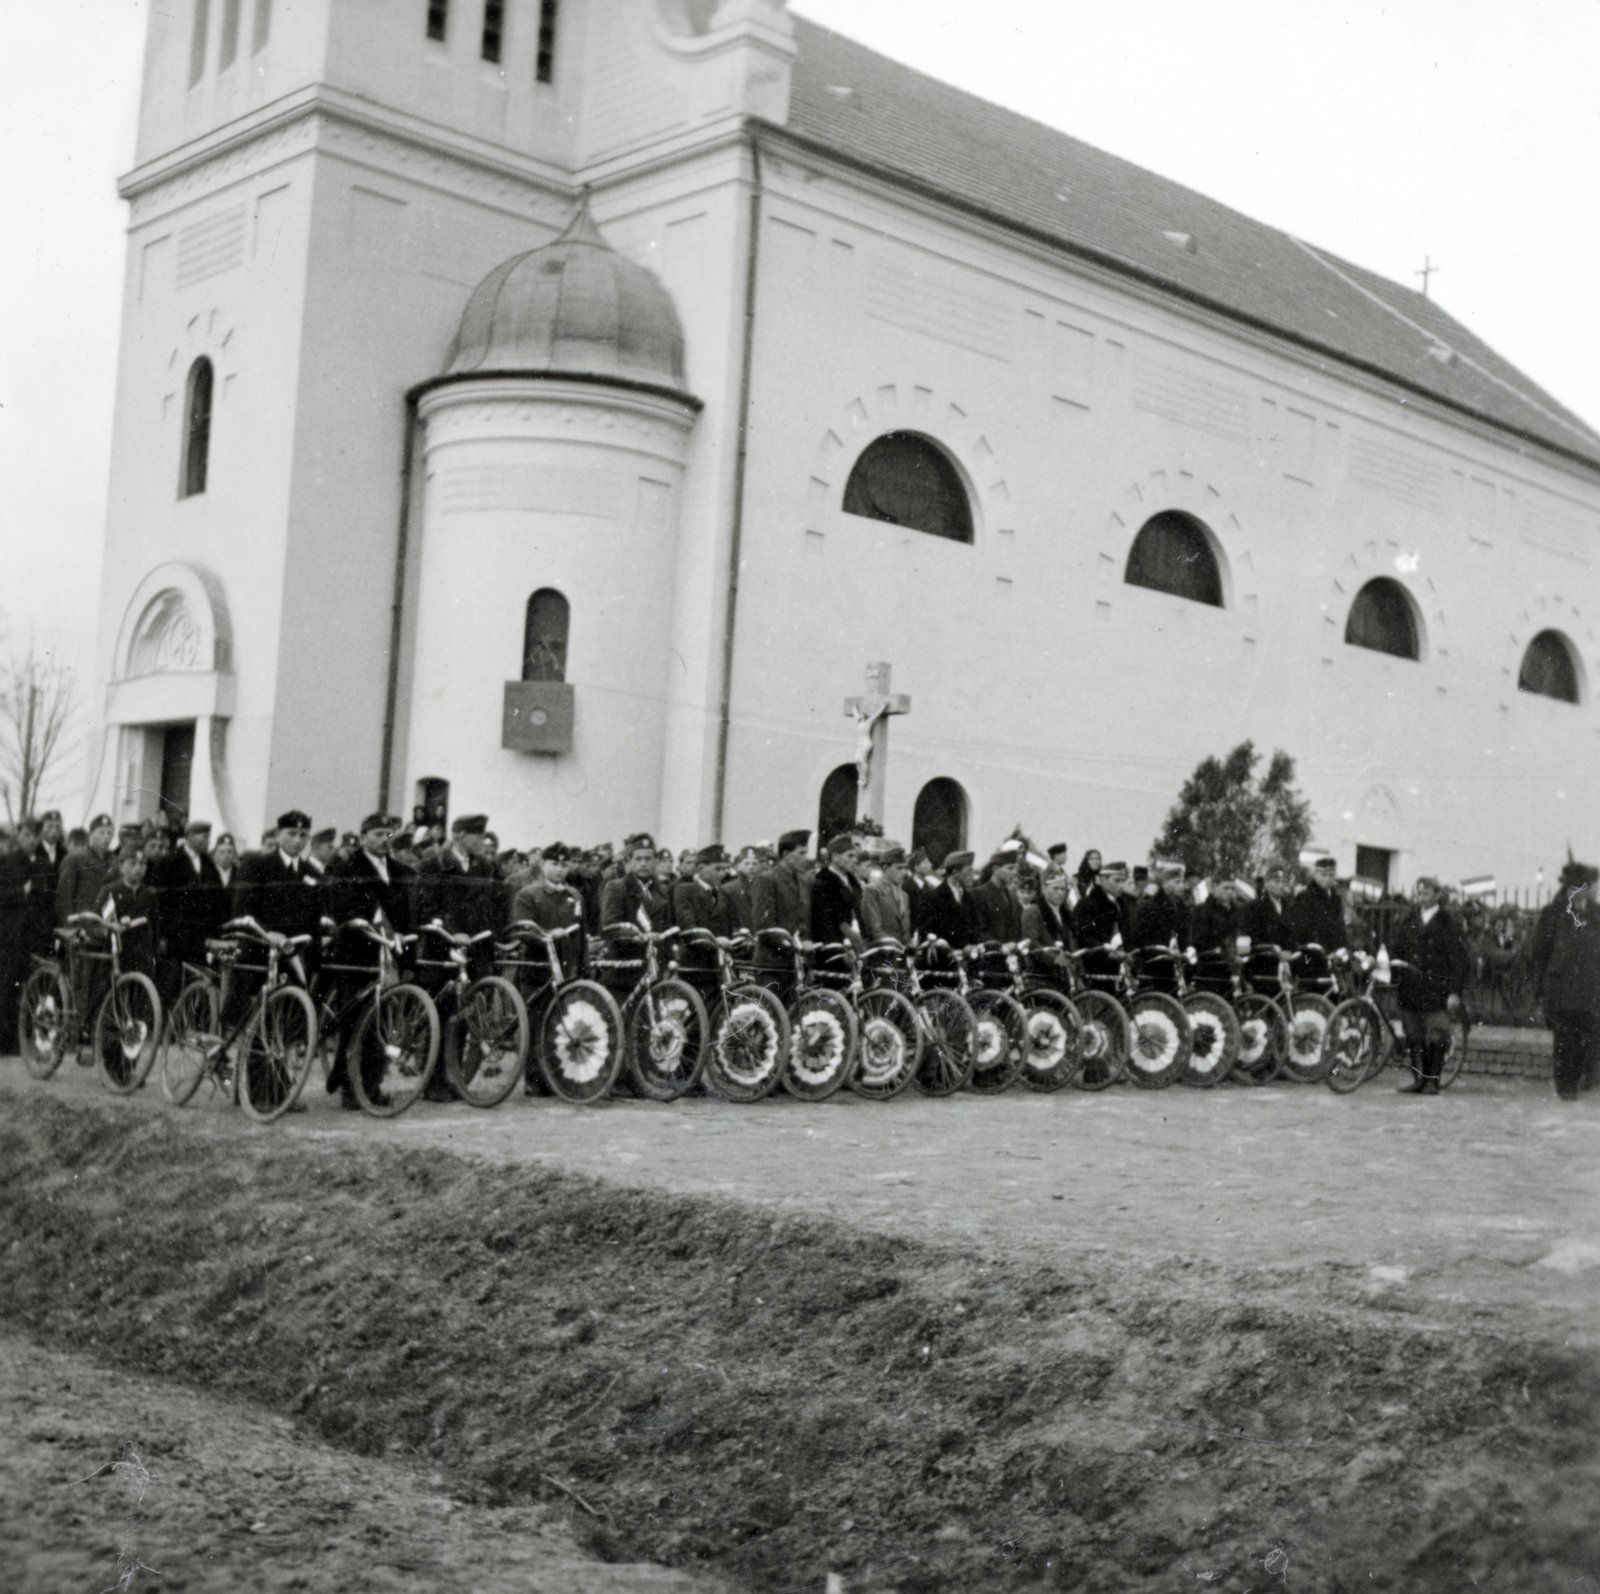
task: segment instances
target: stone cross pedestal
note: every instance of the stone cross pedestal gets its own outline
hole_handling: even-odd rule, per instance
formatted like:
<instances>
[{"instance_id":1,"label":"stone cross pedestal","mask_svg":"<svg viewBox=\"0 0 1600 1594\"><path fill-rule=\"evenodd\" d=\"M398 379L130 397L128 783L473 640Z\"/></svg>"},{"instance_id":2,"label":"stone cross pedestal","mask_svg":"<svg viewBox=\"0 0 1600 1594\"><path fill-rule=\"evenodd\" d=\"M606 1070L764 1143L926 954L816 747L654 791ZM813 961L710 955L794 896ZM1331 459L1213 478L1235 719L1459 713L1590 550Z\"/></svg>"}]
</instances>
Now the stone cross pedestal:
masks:
<instances>
[{"instance_id":1,"label":"stone cross pedestal","mask_svg":"<svg viewBox=\"0 0 1600 1594\"><path fill-rule=\"evenodd\" d=\"M855 720L857 731L856 759L858 774L858 788L864 800L863 814L881 826L884 821L886 767L890 716L907 714L912 706L909 695L890 693L891 669L889 663L871 663L866 668L866 694L846 699L843 710Z\"/></svg>"}]
</instances>

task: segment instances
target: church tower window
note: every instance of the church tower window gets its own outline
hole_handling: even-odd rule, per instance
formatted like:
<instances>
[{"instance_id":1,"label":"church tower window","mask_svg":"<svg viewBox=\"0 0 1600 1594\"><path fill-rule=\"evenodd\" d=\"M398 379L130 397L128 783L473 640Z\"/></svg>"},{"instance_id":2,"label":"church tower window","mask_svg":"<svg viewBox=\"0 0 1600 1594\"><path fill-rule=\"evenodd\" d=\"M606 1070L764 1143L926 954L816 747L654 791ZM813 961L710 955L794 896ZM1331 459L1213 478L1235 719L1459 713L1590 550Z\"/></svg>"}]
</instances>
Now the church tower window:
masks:
<instances>
[{"instance_id":1,"label":"church tower window","mask_svg":"<svg viewBox=\"0 0 1600 1594\"><path fill-rule=\"evenodd\" d=\"M219 50L219 70L225 70L231 66L237 57L240 31L240 16L242 0L223 0L223 8Z\"/></svg>"},{"instance_id":2,"label":"church tower window","mask_svg":"<svg viewBox=\"0 0 1600 1594\"><path fill-rule=\"evenodd\" d=\"M214 375L211 361L202 355L191 366L187 383L183 453L180 475L180 498L205 493L207 485Z\"/></svg>"},{"instance_id":3,"label":"church tower window","mask_svg":"<svg viewBox=\"0 0 1600 1594\"><path fill-rule=\"evenodd\" d=\"M426 38L443 43L446 38L448 15L448 0L429 0L426 19Z\"/></svg>"},{"instance_id":4,"label":"church tower window","mask_svg":"<svg viewBox=\"0 0 1600 1594\"><path fill-rule=\"evenodd\" d=\"M196 85L204 74L207 52L209 13L209 0L195 0L188 83L190 87Z\"/></svg>"},{"instance_id":5,"label":"church tower window","mask_svg":"<svg viewBox=\"0 0 1600 1594\"><path fill-rule=\"evenodd\" d=\"M819 800L817 832L819 852L836 836L850 830L857 820L859 791L858 769L854 762L836 767L824 781Z\"/></svg>"},{"instance_id":6,"label":"church tower window","mask_svg":"<svg viewBox=\"0 0 1600 1594\"><path fill-rule=\"evenodd\" d=\"M1358 592L1349 612L1344 640L1348 644L1411 660L1420 659L1420 632L1411 599L1403 586L1390 578L1380 577L1370 581Z\"/></svg>"},{"instance_id":7,"label":"church tower window","mask_svg":"<svg viewBox=\"0 0 1600 1594\"><path fill-rule=\"evenodd\" d=\"M922 786L914 806L912 832L912 847L925 849L935 868L942 867L944 858L951 852L964 848L967 834L968 804L965 792L958 782L946 777L937 777Z\"/></svg>"},{"instance_id":8,"label":"church tower window","mask_svg":"<svg viewBox=\"0 0 1600 1594\"><path fill-rule=\"evenodd\" d=\"M911 433L890 432L876 439L859 457L846 484L843 501L844 512L905 527L950 540L970 544L974 539L973 518L965 487L953 463L941 449L924 437Z\"/></svg>"},{"instance_id":9,"label":"church tower window","mask_svg":"<svg viewBox=\"0 0 1600 1594\"><path fill-rule=\"evenodd\" d=\"M540 0L540 10L536 62L536 81L547 84L553 82L553 68L555 48L558 0Z\"/></svg>"},{"instance_id":10,"label":"church tower window","mask_svg":"<svg viewBox=\"0 0 1600 1594\"><path fill-rule=\"evenodd\" d=\"M1537 634L1528 645L1521 664L1518 682L1518 690L1573 704L1580 702L1578 674L1571 645L1559 631L1547 630Z\"/></svg>"},{"instance_id":11,"label":"church tower window","mask_svg":"<svg viewBox=\"0 0 1600 1594\"><path fill-rule=\"evenodd\" d=\"M558 590L546 588L534 592L527 602L522 671L521 678L525 681L561 682L565 680L570 619L570 604Z\"/></svg>"},{"instance_id":12,"label":"church tower window","mask_svg":"<svg viewBox=\"0 0 1600 1594\"><path fill-rule=\"evenodd\" d=\"M1209 531L1197 518L1179 511L1163 511L1147 521L1138 534L1129 555L1125 575L1126 583L1219 608L1224 606L1223 582Z\"/></svg>"},{"instance_id":13,"label":"church tower window","mask_svg":"<svg viewBox=\"0 0 1600 1594\"><path fill-rule=\"evenodd\" d=\"M497 64L501 61L504 29L505 11L503 0L486 0L481 40L481 56L484 61Z\"/></svg>"},{"instance_id":14,"label":"church tower window","mask_svg":"<svg viewBox=\"0 0 1600 1594\"><path fill-rule=\"evenodd\" d=\"M265 48L270 38L272 0L255 0L254 19L252 41L252 53L258 53Z\"/></svg>"}]
</instances>

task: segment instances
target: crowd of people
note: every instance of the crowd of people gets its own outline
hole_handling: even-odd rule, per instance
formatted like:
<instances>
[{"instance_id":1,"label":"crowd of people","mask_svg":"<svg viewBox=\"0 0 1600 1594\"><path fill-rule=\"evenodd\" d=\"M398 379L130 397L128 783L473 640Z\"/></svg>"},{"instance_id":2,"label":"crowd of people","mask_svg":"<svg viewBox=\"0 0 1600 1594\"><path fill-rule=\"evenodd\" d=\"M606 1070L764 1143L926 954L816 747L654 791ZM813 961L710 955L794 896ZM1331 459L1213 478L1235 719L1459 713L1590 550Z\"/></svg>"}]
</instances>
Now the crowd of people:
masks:
<instances>
[{"instance_id":1,"label":"crowd of people","mask_svg":"<svg viewBox=\"0 0 1600 1594\"><path fill-rule=\"evenodd\" d=\"M503 851L485 815L462 815L447 827L373 813L356 830L314 829L309 815L291 809L247 852L201 819L162 815L118 829L106 814L67 834L56 811L0 832L0 1036L14 1044L19 989L32 957L51 953L57 928L83 912L145 921L123 946L125 962L152 973L169 1001L226 921L247 916L275 935L307 935L313 967L324 921L382 920L406 934L433 923L468 936L522 922L569 933L559 944L569 974L579 972L587 938L621 922L654 932L699 928L724 937L773 928L825 945L933 937L953 947L1024 942L1044 951L1170 949L1232 960L1268 945L1291 955L1313 944L1331 955L1358 942L1363 926L1329 856L1272 864L1258 878L1190 880L1181 862L1160 859L1132 868L1090 849L1073 869L1065 843L1042 849L1015 833L984 860L961 848L939 858L857 830L831 836L813 853L809 829L729 851L719 844L675 853L645 833L582 850L555 842L526 851ZM1600 1032L1600 875L1571 862L1533 937L1534 970L1556 1035L1556 1089L1566 1097L1593 1082ZM1460 923L1437 880L1423 877L1389 939L1417 1094L1436 1094L1451 1021L1459 1015L1471 966ZM349 969L375 960L372 943L349 937L332 960ZM764 947L755 954L777 968L783 954ZM493 952L481 942L475 956L483 968ZM329 1089L349 1087L336 1070Z\"/></svg>"}]
</instances>

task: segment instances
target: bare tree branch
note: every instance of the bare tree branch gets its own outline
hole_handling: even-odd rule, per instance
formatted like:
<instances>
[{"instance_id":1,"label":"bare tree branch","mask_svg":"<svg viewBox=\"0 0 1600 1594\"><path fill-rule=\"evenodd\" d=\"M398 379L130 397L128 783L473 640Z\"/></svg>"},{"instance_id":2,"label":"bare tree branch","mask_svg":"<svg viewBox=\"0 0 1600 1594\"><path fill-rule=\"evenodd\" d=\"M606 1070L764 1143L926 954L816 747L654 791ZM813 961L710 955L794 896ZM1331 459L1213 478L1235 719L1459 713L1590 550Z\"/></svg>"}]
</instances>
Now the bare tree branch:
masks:
<instances>
[{"instance_id":1,"label":"bare tree branch","mask_svg":"<svg viewBox=\"0 0 1600 1594\"><path fill-rule=\"evenodd\" d=\"M77 696L75 673L70 666L58 662L31 643L22 653L14 649L0 671L0 796L10 823L33 813L62 751L62 739L70 723Z\"/></svg>"}]
</instances>

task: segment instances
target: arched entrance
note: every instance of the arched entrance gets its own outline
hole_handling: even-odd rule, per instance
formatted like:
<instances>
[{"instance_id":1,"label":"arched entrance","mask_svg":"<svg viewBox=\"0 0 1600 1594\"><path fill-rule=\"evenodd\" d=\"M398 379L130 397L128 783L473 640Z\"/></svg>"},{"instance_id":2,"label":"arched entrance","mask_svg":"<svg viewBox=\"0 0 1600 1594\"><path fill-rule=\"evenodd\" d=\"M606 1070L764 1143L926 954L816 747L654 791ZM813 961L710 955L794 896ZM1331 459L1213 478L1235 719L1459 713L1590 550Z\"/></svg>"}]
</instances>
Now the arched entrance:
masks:
<instances>
[{"instance_id":1,"label":"arched entrance","mask_svg":"<svg viewBox=\"0 0 1600 1594\"><path fill-rule=\"evenodd\" d=\"M859 795L859 782L857 765L850 763L835 768L824 781L819 801L817 832L819 853L833 837L849 830L856 823Z\"/></svg>"},{"instance_id":2,"label":"arched entrance","mask_svg":"<svg viewBox=\"0 0 1600 1594\"><path fill-rule=\"evenodd\" d=\"M913 816L912 847L925 847L936 868L940 866L945 856L965 847L968 815L968 800L959 782L947 777L937 777L923 786L916 799Z\"/></svg>"}]
</instances>

